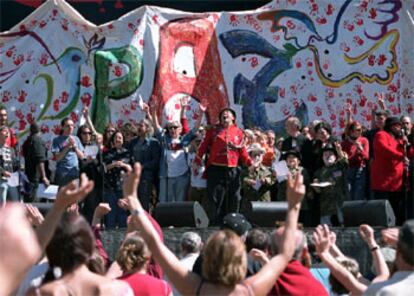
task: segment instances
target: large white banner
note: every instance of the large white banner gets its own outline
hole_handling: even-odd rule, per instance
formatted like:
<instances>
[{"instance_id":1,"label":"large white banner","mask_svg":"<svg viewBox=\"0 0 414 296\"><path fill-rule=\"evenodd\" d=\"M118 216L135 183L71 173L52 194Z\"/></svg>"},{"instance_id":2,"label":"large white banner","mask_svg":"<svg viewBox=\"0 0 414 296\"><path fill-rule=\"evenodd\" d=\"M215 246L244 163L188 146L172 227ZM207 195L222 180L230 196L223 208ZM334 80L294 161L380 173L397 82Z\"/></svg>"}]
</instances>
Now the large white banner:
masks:
<instances>
[{"instance_id":1,"label":"large white banner","mask_svg":"<svg viewBox=\"0 0 414 296\"><path fill-rule=\"evenodd\" d=\"M91 116L96 126L101 131L109 121L119 126L128 121L135 122L144 116L139 107L139 96L157 106L158 113L164 122L176 118L180 111L179 99L184 96L192 98L187 113L191 121L196 119L199 103L207 106L207 122L216 123L219 110L228 105L237 111L239 124L282 132L284 119L292 115L298 116L306 123L315 119L323 119L331 123L337 134L344 128L344 106L350 103L355 119L369 126L371 110L377 108L377 93L384 93L386 106L393 115L413 114L413 12L414 1L396 0L276 0L254 11L242 12L216 12L196 14L149 6L144 6L110 23L98 26L87 21L63 0L49 0L11 30L0 34L0 102L7 106L12 123L22 136L26 134L30 123L37 120L48 139L58 133L60 120L69 116L77 123L83 106L89 106Z\"/></svg>"}]
</instances>

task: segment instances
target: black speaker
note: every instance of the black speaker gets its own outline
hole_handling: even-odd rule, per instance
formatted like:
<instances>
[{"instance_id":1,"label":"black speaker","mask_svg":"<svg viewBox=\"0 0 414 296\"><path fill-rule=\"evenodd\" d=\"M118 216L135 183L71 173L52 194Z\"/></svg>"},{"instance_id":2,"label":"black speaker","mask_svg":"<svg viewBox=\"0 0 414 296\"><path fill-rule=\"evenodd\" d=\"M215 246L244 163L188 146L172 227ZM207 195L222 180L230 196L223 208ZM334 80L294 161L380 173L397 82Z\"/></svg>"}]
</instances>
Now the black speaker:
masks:
<instances>
[{"instance_id":1,"label":"black speaker","mask_svg":"<svg viewBox=\"0 0 414 296\"><path fill-rule=\"evenodd\" d=\"M395 226L396 220L394 212L388 200L370 200L368 201L345 201L342 208L344 219L344 223L346 227L354 226L358 226L362 224L367 224L371 226L376 226L391 227Z\"/></svg>"},{"instance_id":2,"label":"black speaker","mask_svg":"<svg viewBox=\"0 0 414 296\"><path fill-rule=\"evenodd\" d=\"M158 203L154 210L154 217L159 224L163 227L167 227L171 226L178 227L189 227L204 228L208 227L209 223L208 217L206 213L202 207L198 202L167 202L165 203Z\"/></svg>"},{"instance_id":3,"label":"black speaker","mask_svg":"<svg viewBox=\"0 0 414 296\"><path fill-rule=\"evenodd\" d=\"M288 205L287 202L261 202L255 201L257 202L250 202L246 209L242 212L246 217L249 222L255 226L266 227L275 227L277 222L281 222L285 221L286 214L288 209Z\"/></svg>"}]
</instances>

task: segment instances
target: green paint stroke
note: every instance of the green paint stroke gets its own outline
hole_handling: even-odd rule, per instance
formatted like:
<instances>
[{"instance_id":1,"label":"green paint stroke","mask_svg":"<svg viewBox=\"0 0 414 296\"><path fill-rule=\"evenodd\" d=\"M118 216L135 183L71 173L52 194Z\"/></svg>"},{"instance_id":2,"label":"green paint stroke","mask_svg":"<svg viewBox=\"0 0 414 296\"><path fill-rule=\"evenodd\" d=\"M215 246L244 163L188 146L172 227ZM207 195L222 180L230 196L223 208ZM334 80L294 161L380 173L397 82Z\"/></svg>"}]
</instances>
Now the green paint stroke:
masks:
<instances>
[{"instance_id":1,"label":"green paint stroke","mask_svg":"<svg viewBox=\"0 0 414 296\"><path fill-rule=\"evenodd\" d=\"M92 119L97 130L103 132L104 128L111 120L111 114L109 104L109 99L119 100L128 97L136 91L142 82L143 74L143 62L142 57L135 47L129 45L124 47L104 50L96 51L94 60L96 72L95 79L95 94L93 99L92 112ZM110 74L110 64L120 63L127 65L129 69L129 73L121 77L109 80Z\"/></svg>"},{"instance_id":2,"label":"green paint stroke","mask_svg":"<svg viewBox=\"0 0 414 296\"><path fill-rule=\"evenodd\" d=\"M33 83L34 85L39 78L43 78L46 82L47 95L46 100L42 109L40 113L37 118L38 123L40 121L41 121L45 113L46 113L52 102L53 92L53 87L54 83L52 78L50 75L46 74L40 74L34 79Z\"/></svg>"}]
</instances>

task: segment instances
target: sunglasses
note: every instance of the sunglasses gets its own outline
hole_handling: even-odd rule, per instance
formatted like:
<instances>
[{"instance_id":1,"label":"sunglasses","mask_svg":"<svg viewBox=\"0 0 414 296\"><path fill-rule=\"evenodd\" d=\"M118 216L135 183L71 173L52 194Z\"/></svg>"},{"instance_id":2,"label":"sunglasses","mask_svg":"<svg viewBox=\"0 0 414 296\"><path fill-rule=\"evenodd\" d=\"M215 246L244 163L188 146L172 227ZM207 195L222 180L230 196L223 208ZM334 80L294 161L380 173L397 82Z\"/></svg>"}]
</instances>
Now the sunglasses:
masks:
<instances>
[{"instance_id":1,"label":"sunglasses","mask_svg":"<svg viewBox=\"0 0 414 296\"><path fill-rule=\"evenodd\" d=\"M362 132L361 131L363 130L361 129L352 129L352 131Z\"/></svg>"},{"instance_id":2,"label":"sunglasses","mask_svg":"<svg viewBox=\"0 0 414 296\"><path fill-rule=\"evenodd\" d=\"M93 133L91 132L82 132L82 135L90 135Z\"/></svg>"},{"instance_id":3,"label":"sunglasses","mask_svg":"<svg viewBox=\"0 0 414 296\"><path fill-rule=\"evenodd\" d=\"M170 129L178 129L180 127L176 126L171 126Z\"/></svg>"}]
</instances>

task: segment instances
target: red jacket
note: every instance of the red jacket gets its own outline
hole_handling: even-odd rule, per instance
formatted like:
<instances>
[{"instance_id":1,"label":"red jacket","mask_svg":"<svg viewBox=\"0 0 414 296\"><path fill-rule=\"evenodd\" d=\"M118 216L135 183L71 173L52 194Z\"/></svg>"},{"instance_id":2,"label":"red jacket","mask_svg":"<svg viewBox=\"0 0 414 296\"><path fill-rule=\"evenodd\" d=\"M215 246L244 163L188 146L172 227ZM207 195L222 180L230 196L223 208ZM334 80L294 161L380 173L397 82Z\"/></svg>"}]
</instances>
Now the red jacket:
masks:
<instances>
[{"instance_id":1,"label":"red jacket","mask_svg":"<svg viewBox=\"0 0 414 296\"><path fill-rule=\"evenodd\" d=\"M285 269L280 275L277 280L274 286L268 295L293 295L291 296L300 295L310 295L327 296L329 295L327 291L324 287L312 274L307 268L302 265L299 261L294 260L289 263Z\"/></svg>"},{"instance_id":2,"label":"red jacket","mask_svg":"<svg viewBox=\"0 0 414 296\"><path fill-rule=\"evenodd\" d=\"M227 128L220 126L213 127L207 130L205 137L198 150L195 160L194 160L197 165L201 165L202 156L209 151L208 161L206 166L213 165L231 167L238 167L239 157L245 165L249 166L253 163L248 154L246 149L242 143L244 135L242 130L235 125L232 125ZM241 148L233 148L229 147L229 143L237 146L241 146Z\"/></svg>"},{"instance_id":3,"label":"red jacket","mask_svg":"<svg viewBox=\"0 0 414 296\"><path fill-rule=\"evenodd\" d=\"M389 133L385 131L380 131L375 135L373 147L374 157L371 166L371 190L390 192L397 192L402 190L402 179L404 168L403 162L404 154L402 141L396 139ZM410 150L407 157L410 157L412 151Z\"/></svg>"},{"instance_id":4,"label":"red jacket","mask_svg":"<svg viewBox=\"0 0 414 296\"><path fill-rule=\"evenodd\" d=\"M358 151L356 144L347 139L342 142L341 141L342 150L347 154L350 168L359 168L365 166L367 162L369 159L369 143L366 137L359 137L356 141L360 143L363 147L363 151Z\"/></svg>"}]
</instances>

